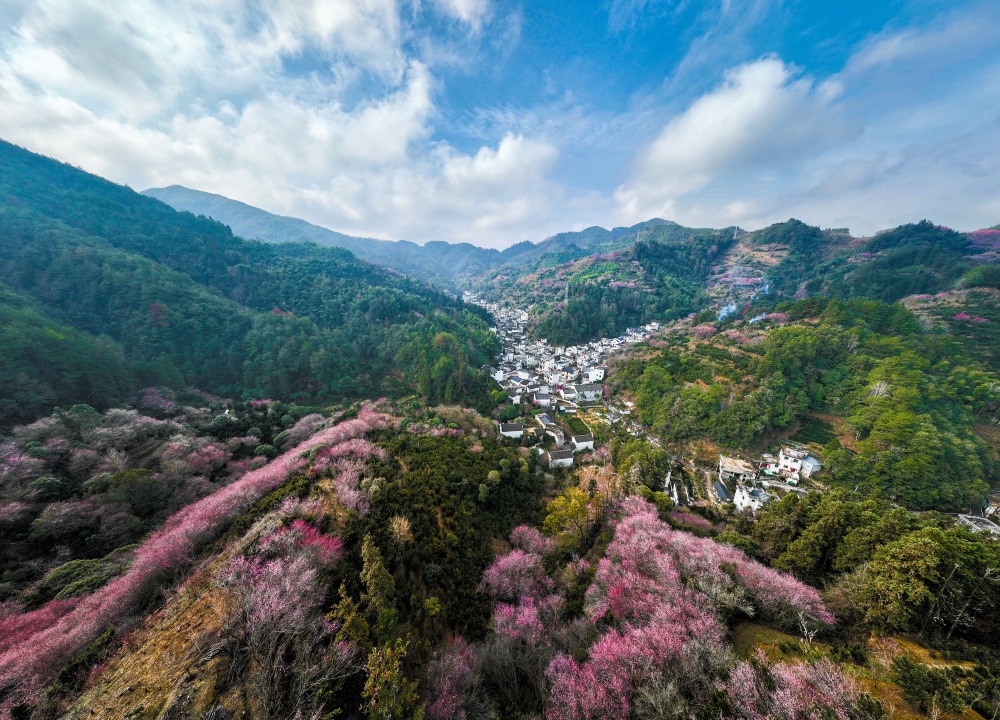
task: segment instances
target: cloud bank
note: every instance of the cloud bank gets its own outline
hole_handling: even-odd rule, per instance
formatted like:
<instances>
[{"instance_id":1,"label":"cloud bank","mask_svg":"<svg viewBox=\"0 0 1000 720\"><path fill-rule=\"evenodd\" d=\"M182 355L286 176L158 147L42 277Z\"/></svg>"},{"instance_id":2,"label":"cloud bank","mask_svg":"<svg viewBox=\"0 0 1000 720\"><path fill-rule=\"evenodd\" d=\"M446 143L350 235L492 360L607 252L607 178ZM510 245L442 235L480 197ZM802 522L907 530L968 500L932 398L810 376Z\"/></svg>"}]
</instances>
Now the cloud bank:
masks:
<instances>
[{"instance_id":1,"label":"cloud bank","mask_svg":"<svg viewBox=\"0 0 1000 720\"><path fill-rule=\"evenodd\" d=\"M629 224L657 216L692 225L759 227L794 215L808 222L866 232L926 217L955 227L971 228L1000 222L1000 63L992 35L1000 20L996 3L967 2L946 12L881 23L847 46L839 63L813 66L806 48L783 44L761 27L782 27L781 6L761 0L734 0L695 13L691 4L661 0L614 0L586 35L580 19L492 0L121 0L113 4L89 0L0 0L0 137L140 189L176 183L217 193L353 234L424 241L439 239L498 247L592 224ZM643 41L652 53L676 53L658 78L633 79L614 66ZM620 100L600 91L610 82L634 82Z\"/></svg>"}]
</instances>

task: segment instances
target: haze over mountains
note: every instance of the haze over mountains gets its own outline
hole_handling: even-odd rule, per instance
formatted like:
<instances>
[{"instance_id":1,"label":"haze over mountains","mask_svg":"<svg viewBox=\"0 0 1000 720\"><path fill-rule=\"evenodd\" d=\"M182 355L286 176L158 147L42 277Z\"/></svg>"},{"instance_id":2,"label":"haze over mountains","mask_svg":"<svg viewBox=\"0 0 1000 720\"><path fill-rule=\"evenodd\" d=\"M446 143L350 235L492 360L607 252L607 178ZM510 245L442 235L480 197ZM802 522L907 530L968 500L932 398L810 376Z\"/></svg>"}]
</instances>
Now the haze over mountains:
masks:
<instances>
[{"instance_id":1,"label":"haze over mountains","mask_svg":"<svg viewBox=\"0 0 1000 720\"><path fill-rule=\"evenodd\" d=\"M391 241L350 236L294 218L280 216L229 198L176 185L144 190L142 194L159 199L176 209L210 217L229 226L237 236L269 242L312 242L320 245L347 248L360 258L451 287L458 281L506 264L526 264L546 254L577 251L578 256L618 249L634 242L636 237L644 231L660 225L676 225L663 220L654 219L628 227L621 227L610 230L595 226L578 232L560 233L537 243L521 242L501 251L465 243L430 242L420 245L405 240Z\"/></svg>"}]
</instances>

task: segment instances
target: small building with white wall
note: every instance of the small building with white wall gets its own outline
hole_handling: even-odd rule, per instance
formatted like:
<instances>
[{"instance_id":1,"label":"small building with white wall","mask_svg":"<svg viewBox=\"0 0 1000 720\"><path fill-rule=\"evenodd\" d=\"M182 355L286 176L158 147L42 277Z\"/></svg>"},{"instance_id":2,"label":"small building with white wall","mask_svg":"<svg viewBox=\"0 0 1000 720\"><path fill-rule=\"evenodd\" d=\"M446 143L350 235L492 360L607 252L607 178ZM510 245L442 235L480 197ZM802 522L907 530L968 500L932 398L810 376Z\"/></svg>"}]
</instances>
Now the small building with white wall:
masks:
<instances>
[{"instance_id":1,"label":"small building with white wall","mask_svg":"<svg viewBox=\"0 0 1000 720\"><path fill-rule=\"evenodd\" d=\"M500 435L504 437L519 439L524 435L524 426L520 423L499 423L499 429Z\"/></svg>"}]
</instances>

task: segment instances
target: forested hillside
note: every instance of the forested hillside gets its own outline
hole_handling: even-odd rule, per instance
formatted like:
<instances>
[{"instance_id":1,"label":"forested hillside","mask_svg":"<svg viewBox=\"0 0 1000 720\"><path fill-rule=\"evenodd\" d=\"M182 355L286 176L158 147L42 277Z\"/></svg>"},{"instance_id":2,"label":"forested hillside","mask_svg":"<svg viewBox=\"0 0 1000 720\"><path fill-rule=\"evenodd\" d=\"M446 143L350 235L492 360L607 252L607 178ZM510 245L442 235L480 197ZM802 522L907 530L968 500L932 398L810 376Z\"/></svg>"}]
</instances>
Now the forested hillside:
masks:
<instances>
[{"instance_id":1,"label":"forested hillside","mask_svg":"<svg viewBox=\"0 0 1000 720\"><path fill-rule=\"evenodd\" d=\"M149 381L170 385L184 383L227 396L326 399L348 398L414 389L433 400L480 402L486 393L485 380L478 370L497 350L483 313L420 283L361 261L344 250L301 244L272 245L242 240L217 222L172 210L167 205L81 171L4 143L0 147L4 172L0 179L0 269L9 288L32 302L30 312L45 313L52 322L74 329L62 347L54 345L52 332L42 339L11 330L12 352L4 356L4 373L20 378L21 387L52 385L51 373L62 373L54 392L62 402L87 400L103 407ZM93 351L82 353L77 364L64 346L76 342L118 353L118 364L129 367L111 393L91 392L79 385ZM3 424L28 418L39 406L21 407L11 402L12 384L3 391L9 414L0 419ZM49 352L63 359L48 368L25 360L44 339ZM25 301L4 296L5 313L23 316L11 327L24 326Z\"/></svg>"},{"instance_id":2,"label":"forested hillside","mask_svg":"<svg viewBox=\"0 0 1000 720\"><path fill-rule=\"evenodd\" d=\"M544 471L533 453L498 439L491 422L460 407L401 413L384 402L334 418L280 403L187 406L169 394L146 393L140 410L98 412L80 405L18 429L0 449L0 685L0 716L14 718L309 717L471 719L644 720L687 718L841 717L863 720L943 706L955 713L969 707L988 717L1000 701L1000 665L986 644L996 639L997 544L936 513L917 514L849 491L787 497L754 517L699 507L681 512L626 465L648 462L620 449L612 464L572 473ZM919 642L931 644L949 663L934 663Z\"/></svg>"},{"instance_id":3,"label":"forested hillside","mask_svg":"<svg viewBox=\"0 0 1000 720\"><path fill-rule=\"evenodd\" d=\"M966 509L984 501L988 485L997 482L996 460L974 428L995 423L1000 409L1000 384L995 376L940 327L923 327L916 317L901 306L874 301L813 299L784 304L754 324L733 320L721 325L705 324L684 328L669 346L649 356L623 361L613 379L617 386L633 394L639 419L670 444L709 438L723 447L750 449L813 412L837 417L844 432L830 441L824 454L833 479L843 486L877 492L908 507Z\"/></svg>"},{"instance_id":4,"label":"forested hillside","mask_svg":"<svg viewBox=\"0 0 1000 720\"><path fill-rule=\"evenodd\" d=\"M537 317L530 331L537 337L544 337L557 344L570 344L598 337L613 337L628 328L654 320L668 321L702 308L709 301L704 288L712 266L732 243L733 229L711 230L686 228L672 223L658 223L643 227L636 233L617 238L623 249L595 253L575 247L559 252L550 252L523 268L505 267L487 275L473 287L487 299L509 303L516 307L533 307Z\"/></svg>"},{"instance_id":5,"label":"forested hillside","mask_svg":"<svg viewBox=\"0 0 1000 720\"><path fill-rule=\"evenodd\" d=\"M736 228L694 229L657 221L613 240L602 236L605 250L584 249L584 244L554 249L521 265L509 264L488 272L470 284L483 299L534 310L530 333L562 345L621 334L624 329L652 321L667 322L703 310L702 319L731 316L749 318L766 311L782 300L814 296L876 299L890 303L913 295L931 295L970 288L997 288L996 248L1000 230L983 230L964 234L923 221L886 231L869 238L854 238L844 229L823 229L793 219L751 233Z\"/></svg>"}]
</instances>

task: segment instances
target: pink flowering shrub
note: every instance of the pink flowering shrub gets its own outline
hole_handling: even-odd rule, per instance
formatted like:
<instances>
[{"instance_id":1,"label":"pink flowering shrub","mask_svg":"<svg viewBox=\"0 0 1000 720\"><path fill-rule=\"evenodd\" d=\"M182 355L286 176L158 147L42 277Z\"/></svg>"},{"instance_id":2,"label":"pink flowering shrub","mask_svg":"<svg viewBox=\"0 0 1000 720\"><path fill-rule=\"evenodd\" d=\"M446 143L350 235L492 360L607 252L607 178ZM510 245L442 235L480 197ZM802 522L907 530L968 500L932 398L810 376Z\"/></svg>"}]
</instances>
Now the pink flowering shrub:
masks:
<instances>
[{"instance_id":1,"label":"pink flowering shrub","mask_svg":"<svg viewBox=\"0 0 1000 720\"><path fill-rule=\"evenodd\" d=\"M12 442L0 443L0 487L22 482L40 475L44 470L44 462L29 456L16 444Z\"/></svg>"},{"instance_id":2,"label":"pink flowering shrub","mask_svg":"<svg viewBox=\"0 0 1000 720\"><path fill-rule=\"evenodd\" d=\"M529 526L522 525L517 527L512 531L509 539L512 546L522 550L527 553L531 553L543 556L547 555L553 551L556 547L554 539L545 536L538 530Z\"/></svg>"},{"instance_id":3,"label":"pink flowering shrub","mask_svg":"<svg viewBox=\"0 0 1000 720\"><path fill-rule=\"evenodd\" d=\"M339 501L344 508L357 512L361 516L365 516L370 508L370 496L361 486L361 477L364 470L364 464L360 461L348 459L340 459L330 466L334 473L334 487Z\"/></svg>"},{"instance_id":4,"label":"pink flowering shrub","mask_svg":"<svg viewBox=\"0 0 1000 720\"><path fill-rule=\"evenodd\" d=\"M849 720L858 694L855 682L830 662L825 659L812 664L799 662L766 666L760 657L754 662L740 662L732 670L725 688L732 714L728 717L732 720L809 720L819 717Z\"/></svg>"},{"instance_id":5,"label":"pink flowering shrub","mask_svg":"<svg viewBox=\"0 0 1000 720\"><path fill-rule=\"evenodd\" d=\"M288 528L280 528L263 539L260 544L262 551L269 554L290 554L297 549L305 550L319 567L331 567L343 557L343 543L341 539L320 532L315 526L300 519L295 519Z\"/></svg>"},{"instance_id":6,"label":"pink flowering shrub","mask_svg":"<svg viewBox=\"0 0 1000 720\"><path fill-rule=\"evenodd\" d=\"M565 603L564 597L556 592L540 597L523 596L515 603L498 603L494 609L493 624L496 637L523 641L532 647L537 648L544 643L550 643L554 632L559 630L561 619L560 614Z\"/></svg>"},{"instance_id":7,"label":"pink flowering shrub","mask_svg":"<svg viewBox=\"0 0 1000 720\"><path fill-rule=\"evenodd\" d=\"M681 525L685 525L691 528L708 532L713 529L712 523L704 517L690 513L681 511L674 511L669 513L668 517L675 522Z\"/></svg>"},{"instance_id":8,"label":"pink flowering shrub","mask_svg":"<svg viewBox=\"0 0 1000 720\"><path fill-rule=\"evenodd\" d=\"M83 600L66 614L49 613L46 622L33 625L33 633L0 652L0 686L12 686L11 698L27 697L50 678L68 659L96 637L103 628L124 622L142 607L153 589L174 577L186 567L192 555L255 501L287 480L291 474L303 466L303 455L319 448L353 439L376 427L385 427L388 421L385 416L363 409L357 418L326 429L261 468L247 473L237 481L174 514L136 550L134 562L127 572Z\"/></svg>"},{"instance_id":9,"label":"pink flowering shrub","mask_svg":"<svg viewBox=\"0 0 1000 720\"><path fill-rule=\"evenodd\" d=\"M428 704L426 711L426 720L466 720L469 714L466 706L470 701L475 690L476 676L479 670L480 663L473 648L460 637L456 637L445 651L431 662L428 668L428 677L429 693L434 700Z\"/></svg>"},{"instance_id":10,"label":"pink flowering shrub","mask_svg":"<svg viewBox=\"0 0 1000 720\"><path fill-rule=\"evenodd\" d=\"M193 475L209 475L214 471L221 468L230 458L230 453L227 448L219 443L207 441L203 438L185 437L173 441L165 447L162 457L167 460L174 460L182 462L187 471Z\"/></svg>"},{"instance_id":11,"label":"pink flowering shrub","mask_svg":"<svg viewBox=\"0 0 1000 720\"><path fill-rule=\"evenodd\" d=\"M314 465L322 468L334 460L342 458L352 458L362 461L376 459L385 462L387 458L386 450L376 446L364 438L355 438L321 450L315 455Z\"/></svg>"},{"instance_id":12,"label":"pink flowering shrub","mask_svg":"<svg viewBox=\"0 0 1000 720\"><path fill-rule=\"evenodd\" d=\"M156 419L140 414L136 410L113 409L106 412L100 425L85 434L85 439L92 448L100 451L115 449L127 451L132 450L139 444L154 438L167 438L177 433L183 433L183 428L174 421Z\"/></svg>"},{"instance_id":13,"label":"pink flowering shrub","mask_svg":"<svg viewBox=\"0 0 1000 720\"><path fill-rule=\"evenodd\" d=\"M322 502L315 500L305 500L293 497L285 500L279 508L279 512L284 518L293 519L302 519L312 522L316 522L326 515L325 507Z\"/></svg>"},{"instance_id":14,"label":"pink flowering shrub","mask_svg":"<svg viewBox=\"0 0 1000 720\"><path fill-rule=\"evenodd\" d=\"M713 325L699 325L692 328L692 334L695 339L704 339L714 334L717 330Z\"/></svg>"},{"instance_id":15,"label":"pink flowering shrub","mask_svg":"<svg viewBox=\"0 0 1000 720\"><path fill-rule=\"evenodd\" d=\"M19 606L11 602L0 603L0 653L31 637L38 632L51 626L78 605L81 598L75 597L70 599L58 600L53 600L39 609L21 614Z\"/></svg>"},{"instance_id":16,"label":"pink flowering shrub","mask_svg":"<svg viewBox=\"0 0 1000 720\"><path fill-rule=\"evenodd\" d=\"M632 696L637 686L663 673L663 667L692 668L698 665L688 657L707 648L716 655L725 651L725 631L717 613L724 608L785 607L823 622L834 621L815 592L792 578L750 561L738 550L671 529L657 517L654 506L634 496L620 502L613 538L599 564L585 598L585 612L592 622L607 629L582 662L562 653L554 657L546 673L551 690L545 713L548 720L574 720L630 717ZM509 623L518 618L506 608L502 620Z\"/></svg>"},{"instance_id":17,"label":"pink flowering shrub","mask_svg":"<svg viewBox=\"0 0 1000 720\"><path fill-rule=\"evenodd\" d=\"M287 430L286 439L282 442L282 447L293 446L301 442L316 433L326 422L326 418L319 414L310 414L303 417Z\"/></svg>"},{"instance_id":18,"label":"pink flowering shrub","mask_svg":"<svg viewBox=\"0 0 1000 720\"><path fill-rule=\"evenodd\" d=\"M176 403L167 397L163 389L154 387L149 387L140 391L136 405L143 410L164 414L176 409Z\"/></svg>"},{"instance_id":19,"label":"pink flowering shrub","mask_svg":"<svg viewBox=\"0 0 1000 720\"><path fill-rule=\"evenodd\" d=\"M515 549L497 558L484 572L480 590L498 601L514 601L525 598L537 598L553 590L554 583L546 574L541 555L525 552L520 549Z\"/></svg>"},{"instance_id":20,"label":"pink flowering shrub","mask_svg":"<svg viewBox=\"0 0 1000 720\"><path fill-rule=\"evenodd\" d=\"M309 620L310 610L320 602L322 597L316 579L316 570L305 556L292 558L280 557L266 561L255 558L239 557L228 564L219 577L220 584L241 595L238 610L242 621L252 637L251 643L259 644L265 636L275 632L293 632L303 630Z\"/></svg>"},{"instance_id":21,"label":"pink flowering shrub","mask_svg":"<svg viewBox=\"0 0 1000 720\"><path fill-rule=\"evenodd\" d=\"M971 318L967 313L961 312L954 315L953 319L961 321L969 320Z\"/></svg>"}]
</instances>

